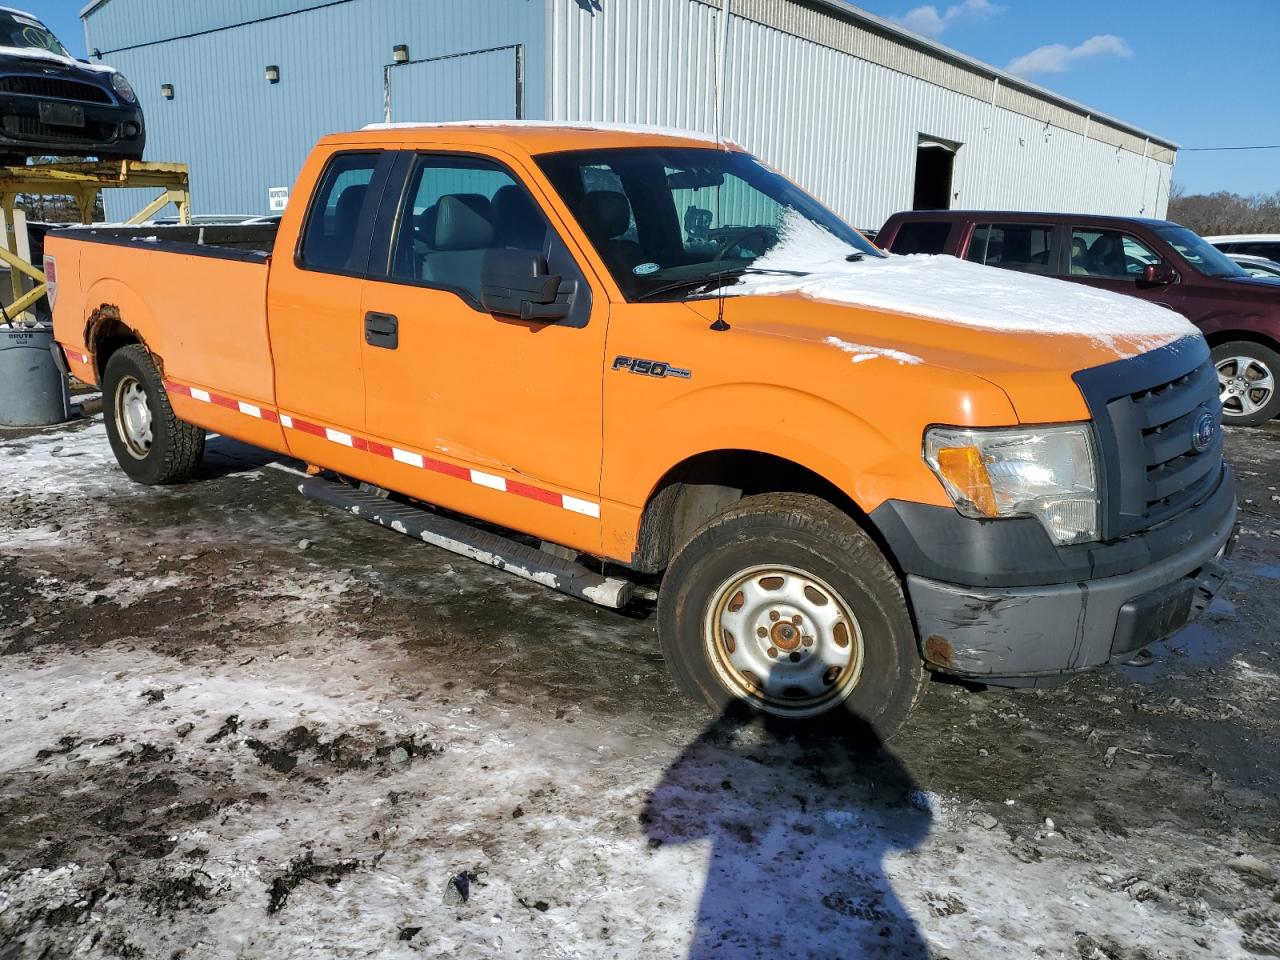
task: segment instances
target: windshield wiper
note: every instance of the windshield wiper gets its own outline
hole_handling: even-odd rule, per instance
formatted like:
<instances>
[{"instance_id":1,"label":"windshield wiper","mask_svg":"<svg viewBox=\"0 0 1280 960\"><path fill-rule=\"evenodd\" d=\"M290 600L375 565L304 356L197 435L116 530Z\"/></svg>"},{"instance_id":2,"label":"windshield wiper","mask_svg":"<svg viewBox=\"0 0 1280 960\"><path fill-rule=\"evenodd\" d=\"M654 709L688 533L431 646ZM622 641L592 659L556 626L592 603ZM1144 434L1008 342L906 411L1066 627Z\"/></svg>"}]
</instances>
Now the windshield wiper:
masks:
<instances>
[{"instance_id":1,"label":"windshield wiper","mask_svg":"<svg viewBox=\"0 0 1280 960\"><path fill-rule=\"evenodd\" d=\"M670 282L645 292L636 297L636 301L648 300L665 293L692 287L696 291L702 289L711 289L725 285L730 281L745 275L762 275L807 276L807 271L780 269L745 267L721 271L700 277Z\"/></svg>"}]
</instances>

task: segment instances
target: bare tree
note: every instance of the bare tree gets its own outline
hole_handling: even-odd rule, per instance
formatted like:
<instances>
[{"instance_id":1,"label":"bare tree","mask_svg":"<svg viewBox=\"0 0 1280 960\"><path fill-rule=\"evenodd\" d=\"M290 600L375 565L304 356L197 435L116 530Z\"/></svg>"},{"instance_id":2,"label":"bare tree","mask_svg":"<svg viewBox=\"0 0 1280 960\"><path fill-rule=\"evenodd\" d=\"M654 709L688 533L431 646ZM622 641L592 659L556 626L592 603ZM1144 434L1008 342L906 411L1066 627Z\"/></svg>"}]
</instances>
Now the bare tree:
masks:
<instances>
[{"instance_id":1,"label":"bare tree","mask_svg":"<svg viewBox=\"0 0 1280 960\"><path fill-rule=\"evenodd\" d=\"M1187 194L1183 186L1175 183L1171 189L1168 217L1202 235L1253 233L1280 233L1280 193L1244 195L1223 191L1207 194Z\"/></svg>"}]
</instances>

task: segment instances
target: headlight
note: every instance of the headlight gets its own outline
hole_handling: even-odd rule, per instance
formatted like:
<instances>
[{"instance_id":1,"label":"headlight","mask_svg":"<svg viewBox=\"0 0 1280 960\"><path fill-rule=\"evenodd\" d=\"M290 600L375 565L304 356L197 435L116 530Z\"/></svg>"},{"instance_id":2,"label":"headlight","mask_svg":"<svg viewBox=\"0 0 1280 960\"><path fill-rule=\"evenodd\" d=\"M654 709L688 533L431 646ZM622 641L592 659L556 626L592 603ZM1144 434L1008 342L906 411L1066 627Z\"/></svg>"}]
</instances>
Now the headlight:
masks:
<instances>
[{"instance_id":1,"label":"headlight","mask_svg":"<svg viewBox=\"0 0 1280 960\"><path fill-rule=\"evenodd\" d=\"M977 518L1032 516L1039 519L1055 544L1063 545L1096 540L1099 535L1098 483L1091 430L1087 424L1070 426L987 429L932 428L926 431L924 457L962 515Z\"/></svg>"},{"instance_id":2,"label":"headlight","mask_svg":"<svg viewBox=\"0 0 1280 960\"><path fill-rule=\"evenodd\" d=\"M111 82L114 90L125 101L131 103L136 102L136 94L128 81L123 74L116 72L111 74Z\"/></svg>"}]
</instances>

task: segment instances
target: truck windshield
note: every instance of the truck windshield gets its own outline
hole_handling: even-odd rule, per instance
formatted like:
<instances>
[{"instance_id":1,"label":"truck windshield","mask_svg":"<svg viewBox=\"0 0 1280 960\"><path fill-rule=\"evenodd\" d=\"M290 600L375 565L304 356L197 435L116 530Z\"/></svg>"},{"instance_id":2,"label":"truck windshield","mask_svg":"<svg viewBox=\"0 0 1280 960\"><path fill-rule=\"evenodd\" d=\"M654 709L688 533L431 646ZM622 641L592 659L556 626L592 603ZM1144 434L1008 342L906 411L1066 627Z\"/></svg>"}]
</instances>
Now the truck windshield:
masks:
<instances>
[{"instance_id":1,"label":"truck windshield","mask_svg":"<svg viewBox=\"0 0 1280 960\"><path fill-rule=\"evenodd\" d=\"M663 148L647 147L564 152L539 156L537 162L575 216L628 300L689 297L752 269L752 264L777 246L782 235L797 224L811 224L848 248L850 258L884 255L825 207L787 180L744 153L714 148Z\"/></svg>"},{"instance_id":2,"label":"truck windshield","mask_svg":"<svg viewBox=\"0 0 1280 960\"><path fill-rule=\"evenodd\" d=\"M28 50L41 50L68 58L72 57L50 30L36 19L14 11L0 10L0 47L5 47Z\"/></svg>"},{"instance_id":3,"label":"truck windshield","mask_svg":"<svg viewBox=\"0 0 1280 960\"><path fill-rule=\"evenodd\" d=\"M1176 250L1192 268L1206 276L1221 278L1249 277L1248 273L1236 263L1207 241L1189 229L1175 224L1156 227L1156 233Z\"/></svg>"}]
</instances>

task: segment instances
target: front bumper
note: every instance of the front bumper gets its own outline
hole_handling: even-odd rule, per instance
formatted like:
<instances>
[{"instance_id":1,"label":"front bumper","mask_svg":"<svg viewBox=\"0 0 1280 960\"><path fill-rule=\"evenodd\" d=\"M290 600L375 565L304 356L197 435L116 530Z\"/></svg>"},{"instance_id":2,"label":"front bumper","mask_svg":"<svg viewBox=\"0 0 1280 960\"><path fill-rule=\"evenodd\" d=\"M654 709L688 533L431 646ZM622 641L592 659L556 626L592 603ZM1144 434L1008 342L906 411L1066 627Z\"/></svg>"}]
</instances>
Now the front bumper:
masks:
<instances>
[{"instance_id":1,"label":"front bumper","mask_svg":"<svg viewBox=\"0 0 1280 960\"><path fill-rule=\"evenodd\" d=\"M1146 558L1132 569L1111 576L1085 575L1032 585L968 585L907 572L906 586L925 660L935 670L992 684L1028 685L1048 682L1119 659L1129 659L1135 651L1177 632L1207 608L1226 581L1225 559L1234 540L1237 515L1233 481L1226 468L1214 493L1184 515L1139 537L1149 541L1135 555L1133 544L1097 545L1089 558L1092 572L1111 567L1108 550L1119 549L1122 556Z\"/></svg>"},{"instance_id":2,"label":"front bumper","mask_svg":"<svg viewBox=\"0 0 1280 960\"><path fill-rule=\"evenodd\" d=\"M105 158L141 159L145 145L145 132L141 107L134 105L75 103L83 112L84 126L63 126L48 124L42 121L39 111L40 97L0 94L0 152L39 155L99 156Z\"/></svg>"}]
</instances>

